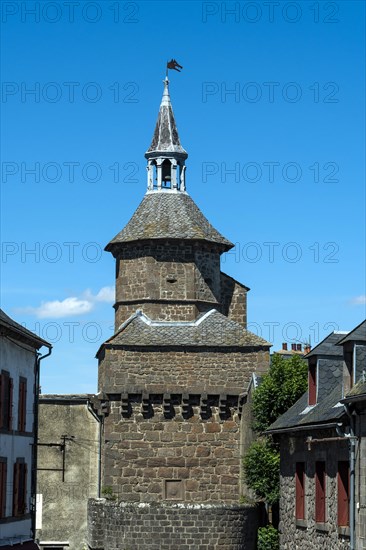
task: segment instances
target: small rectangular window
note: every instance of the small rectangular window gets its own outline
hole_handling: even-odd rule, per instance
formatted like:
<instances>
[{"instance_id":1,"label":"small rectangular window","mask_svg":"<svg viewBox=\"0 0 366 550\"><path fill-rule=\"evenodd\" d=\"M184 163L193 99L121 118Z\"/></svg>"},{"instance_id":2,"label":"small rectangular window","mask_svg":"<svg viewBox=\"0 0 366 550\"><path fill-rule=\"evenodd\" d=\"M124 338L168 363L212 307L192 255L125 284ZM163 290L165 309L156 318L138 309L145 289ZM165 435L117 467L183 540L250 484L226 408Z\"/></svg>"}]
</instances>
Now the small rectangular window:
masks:
<instances>
[{"instance_id":1,"label":"small rectangular window","mask_svg":"<svg viewBox=\"0 0 366 550\"><path fill-rule=\"evenodd\" d=\"M24 459L18 459L14 465L13 495L13 515L15 517L24 515L26 513L27 491L27 465L24 461Z\"/></svg>"},{"instance_id":2,"label":"small rectangular window","mask_svg":"<svg viewBox=\"0 0 366 550\"><path fill-rule=\"evenodd\" d=\"M18 431L22 432L26 432L26 410L27 388L27 382L26 378L20 377L19 382L19 390L18 413Z\"/></svg>"},{"instance_id":3,"label":"small rectangular window","mask_svg":"<svg viewBox=\"0 0 366 550\"><path fill-rule=\"evenodd\" d=\"M338 474L337 478L338 492L338 526L349 526L349 490L350 484L349 461L339 461L338 464Z\"/></svg>"},{"instance_id":4,"label":"small rectangular window","mask_svg":"<svg viewBox=\"0 0 366 550\"><path fill-rule=\"evenodd\" d=\"M7 458L3 457L0 457L0 518L6 518L6 501L7 481Z\"/></svg>"},{"instance_id":5,"label":"small rectangular window","mask_svg":"<svg viewBox=\"0 0 366 550\"><path fill-rule=\"evenodd\" d=\"M305 519L305 463L303 462L296 463L295 482L296 502L295 511L296 515L296 519Z\"/></svg>"},{"instance_id":6,"label":"small rectangular window","mask_svg":"<svg viewBox=\"0 0 366 550\"><path fill-rule=\"evenodd\" d=\"M312 363L314 364L309 364L308 379L309 393L309 397L308 404L311 405L315 405L317 400L317 368L316 363Z\"/></svg>"},{"instance_id":7,"label":"small rectangular window","mask_svg":"<svg viewBox=\"0 0 366 550\"><path fill-rule=\"evenodd\" d=\"M326 520L326 484L325 461L320 461L315 463L315 521L318 523L324 523Z\"/></svg>"}]
</instances>

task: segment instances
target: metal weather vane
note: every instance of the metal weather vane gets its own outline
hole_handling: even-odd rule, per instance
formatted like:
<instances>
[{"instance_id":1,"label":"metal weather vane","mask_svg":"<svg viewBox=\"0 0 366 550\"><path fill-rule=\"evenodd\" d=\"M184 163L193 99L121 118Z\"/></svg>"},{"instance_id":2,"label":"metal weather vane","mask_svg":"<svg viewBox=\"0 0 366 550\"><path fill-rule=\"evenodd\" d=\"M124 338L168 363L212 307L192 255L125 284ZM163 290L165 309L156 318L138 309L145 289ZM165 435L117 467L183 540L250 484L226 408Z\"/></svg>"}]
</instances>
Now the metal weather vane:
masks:
<instances>
[{"instance_id":1,"label":"metal weather vane","mask_svg":"<svg viewBox=\"0 0 366 550\"><path fill-rule=\"evenodd\" d=\"M167 62L166 71L166 76L168 76L168 71L169 69L179 71L177 72L181 72L181 68L182 70L183 68L175 59L171 59L171 60Z\"/></svg>"}]
</instances>

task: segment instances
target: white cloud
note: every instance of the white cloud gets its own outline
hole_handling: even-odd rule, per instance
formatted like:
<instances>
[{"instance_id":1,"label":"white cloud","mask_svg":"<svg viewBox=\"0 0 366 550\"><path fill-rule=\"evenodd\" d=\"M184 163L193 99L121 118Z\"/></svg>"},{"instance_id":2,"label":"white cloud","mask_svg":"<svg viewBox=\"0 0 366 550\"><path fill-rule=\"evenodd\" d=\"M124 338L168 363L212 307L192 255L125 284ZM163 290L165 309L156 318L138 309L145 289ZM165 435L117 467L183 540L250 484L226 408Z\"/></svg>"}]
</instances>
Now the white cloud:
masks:
<instances>
[{"instance_id":1,"label":"white cloud","mask_svg":"<svg viewBox=\"0 0 366 550\"><path fill-rule=\"evenodd\" d=\"M99 292L95 295L93 295L89 289L84 292L82 296L92 302L100 302L113 303L115 299L115 294L114 287L110 286L105 286L107 287L102 287Z\"/></svg>"},{"instance_id":2,"label":"white cloud","mask_svg":"<svg viewBox=\"0 0 366 550\"><path fill-rule=\"evenodd\" d=\"M35 314L39 318L59 318L85 314L89 312L93 309L93 304L86 300L82 300L75 297L69 297L62 301L56 300L54 301L42 302L40 306L36 308L26 308L27 312Z\"/></svg>"},{"instance_id":3,"label":"white cloud","mask_svg":"<svg viewBox=\"0 0 366 550\"><path fill-rule=\"evenodd\" d=\"M18 309L18 312L32 314L39 318L58 318L74 316L87 314L93 310L96 303L114 303L114 287L107 286L100 289L98 293L94 295L89 289L82 293L81 297L68 297L61 301L57 300L42 302L39 307L30 307Z\"/></svg>"},{"instance_id":4,"label":"white cloud","mask_svg":"<svg viewBox=\"0 0 366 550\"><path fill-rule=\"evenodd\" d=\"M365 305L366 303L366 295L360 295L351 299L351 304L356 305Z\"/></svg>"}]
</instances>

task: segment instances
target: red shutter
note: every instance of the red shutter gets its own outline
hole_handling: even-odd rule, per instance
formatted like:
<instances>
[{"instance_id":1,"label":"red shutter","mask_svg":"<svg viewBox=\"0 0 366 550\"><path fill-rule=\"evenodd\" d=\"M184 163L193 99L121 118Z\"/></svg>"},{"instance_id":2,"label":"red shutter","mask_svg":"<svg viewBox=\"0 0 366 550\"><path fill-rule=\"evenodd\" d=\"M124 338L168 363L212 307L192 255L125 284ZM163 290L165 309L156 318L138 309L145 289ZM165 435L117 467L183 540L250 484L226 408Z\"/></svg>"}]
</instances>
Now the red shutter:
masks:
<instances>
[{"instance_id":1,"label":"red shutter","mask_svg":"<svg viewBox=\"0 0 366 550\"><path fill-rule=\"evenodd\" d=\"M22 420L23 412L22 408L23 404L23 386L21 378L19 381L19 390L18 409L18 431L22 431Z\"/></svg>"},{"instance_id":2,"label":"red shutter","mask_svg":"<svg viewBox=\"0 0 366 550\"><path fill-rule=\"evenodd\" d=\"M339 461L338 464L338 526L349 526L349 488L350 484L349 475L349 461Z\"/></svg>"},{"instance_id":3,"label":"red shutter","mask_svg":"<svg viewBox=\"0 0 366 550\"><path fill-rule=\"evenodd\" d=\"M12 419L13 405L13 379L11 378L9 378L9 399L8 406L9 406L8 413L8 430L12 430L12 425L13 417Z\"/></svg>"},{"instance_id":4,"label":"red shutter","mask_svg":"<svg viewBox=\"0 0 366 550\"><path fill-rule=\"evenodd\" d=\"M23 410L23 430L24 432L26 431L26 427L27 409L27 380L24 380L23 387L24 387L23 396L24 403Z\"/></svg>"},{"instance_id":5,"label":"red shutter","mask_svg":"<svg viewBox=\"0 0 366 550\"><path fill-rule=\"evenodd\" d=\"M26 430L26 379L20 378L19 381L19 392L18 415L18 431L23 432Z\"/></svg>"},{"instance_id":6,"label":"red shutter","mask_svg":"<svg viewBox=\"0 0 366 550\"><path fill-rule=\"evenodd\" d=\"M7 464L6 462L3 458L0 462L0 518L4 518L6 515L6 499L7 477Z\"/></svg>"},{"instance_id":7,"label":"red shutter","mask_svg":"<svg viewBox=\"0 0 366 550\"><path fill-rule=\"evenodd\" d=\"M19 479L20 467L19 469L20 464L16 462L14 465L14 469L13 488L13 516L15 517L19 515L18 512L18 505L19 485Z\"/></svg>"},{"instance_id":8,"label":"red shutter","mask_svg":"<svg viewBox=\"0 0 366 550\"><path fill-rule=\"evenodd\" d=\"M309 365L308 377L309 393L309 405L314 405L316 404L317 392L316 381L316 377L317 373L316 364L311 364L313 365Z\"/></svg>"},{"instance_id":9,"label":"red shutter","mask_svg":"<svg viewBox=\"0 0 366 550\"><path fill-rule=\"evenodd\" d=\"M4 426L4 384L3 375L1 372L0 377L0 428L3 428Z\"/></svg>"},{"instance_id":10,"label":"red shutter","mask_svg":"<svg viewBox=\"0 0 366 550\"><path fill-rule=\"evenodd\" d=\"M297 462L296 465L295 481L296 503L295 511L296 515L296 519L305 519L305 462Z\"/></svg>"},{"instance_id":11,"label":"red shutter","mask_svg":"<svg viewBox=\"0 0 366 550\"><path fill-rule=\"evenodd\" d=\"M19 504L21 514L25 514L26 510L27 496L27 464L25 463L26 464L22 464L22 485L21 500Z\"/></svg>"},{"instance_id":12,"label":"red shutter","mask_svg":"<svg viewBox=\"0 0 366 550\"><path fill-rule=\"evenodd\" d=\"M319 523L324 523L326 516L326 485L325 466L325 462L316 462L315 483L316 488L315 493L315 521Z\"/></svg>"}]
</instances>

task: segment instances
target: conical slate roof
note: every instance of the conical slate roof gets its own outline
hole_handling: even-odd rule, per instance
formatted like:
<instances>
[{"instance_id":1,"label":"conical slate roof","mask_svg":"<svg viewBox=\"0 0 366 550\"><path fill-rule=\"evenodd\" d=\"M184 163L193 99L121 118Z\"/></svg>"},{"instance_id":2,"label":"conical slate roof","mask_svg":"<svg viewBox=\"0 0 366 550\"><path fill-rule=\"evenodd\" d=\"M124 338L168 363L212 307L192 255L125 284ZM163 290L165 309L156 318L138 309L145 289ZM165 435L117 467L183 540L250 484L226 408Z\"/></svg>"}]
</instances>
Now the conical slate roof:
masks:
<instances>
[{"instance_id":1,"label":"conical slate roof","mask_svg":"<svg viewBox=\"0 0 366 550\"><path fill-rule=\"evenodd\" d=\"M169 90L168 86L169 82L167 77L164 82L164 90L156 125L151 145L150 146L145 155L147 158L154 155L154 153L176 153L187 158L188 154L181 145L170 99Z\"/></svg>"},{"instance_id":2,"label":"conical slate roof","mask_svg":"<svg viewBox=\"0 0 366 550\"><path fill-rule=\"evenodd\" d=\"M165 192L157 193L153 192L145 195L141 203L124 229L114 237L106 247L105 250L113 252L114 248L120 244L125 243L144 240L160 239L197 240L220 244L223 250L228 250L234 246L231 242L221 235L209 222L188 194L180 192Z\"/></svg>"}]
</instances>

